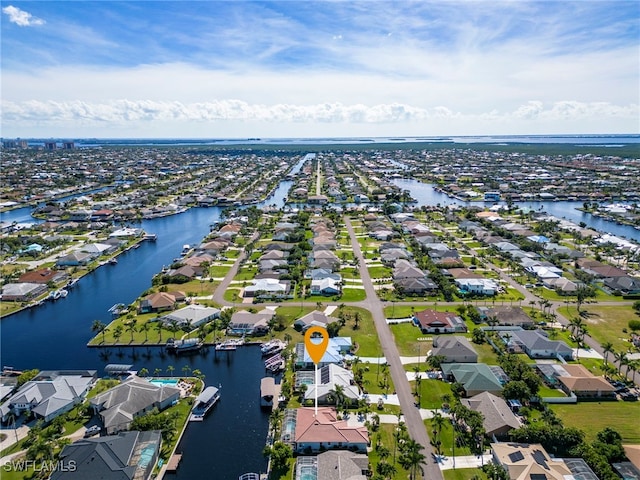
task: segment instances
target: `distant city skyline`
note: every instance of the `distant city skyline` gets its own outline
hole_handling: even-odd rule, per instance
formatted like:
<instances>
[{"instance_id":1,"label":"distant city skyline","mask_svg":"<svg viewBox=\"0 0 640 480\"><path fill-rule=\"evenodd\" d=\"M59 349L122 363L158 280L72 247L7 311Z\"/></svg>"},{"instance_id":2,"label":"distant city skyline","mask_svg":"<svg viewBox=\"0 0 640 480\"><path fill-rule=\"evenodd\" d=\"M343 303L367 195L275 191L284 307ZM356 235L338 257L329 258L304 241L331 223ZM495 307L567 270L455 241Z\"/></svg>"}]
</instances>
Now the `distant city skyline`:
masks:
<instances>
[{"instance_id":1,"label":"distant city skyline","mask_svg":"<svg viewBox=\"0 0 640 480\"><path fill-rule=\"evenodd\" d=\"M640 97L640 3L624 1L464 2L441 1L381 2L244 1L22 2L2 1L2 112L0 134L4 137L184 138L422 136L640 133Z\"/></svg>"}]
</instances>

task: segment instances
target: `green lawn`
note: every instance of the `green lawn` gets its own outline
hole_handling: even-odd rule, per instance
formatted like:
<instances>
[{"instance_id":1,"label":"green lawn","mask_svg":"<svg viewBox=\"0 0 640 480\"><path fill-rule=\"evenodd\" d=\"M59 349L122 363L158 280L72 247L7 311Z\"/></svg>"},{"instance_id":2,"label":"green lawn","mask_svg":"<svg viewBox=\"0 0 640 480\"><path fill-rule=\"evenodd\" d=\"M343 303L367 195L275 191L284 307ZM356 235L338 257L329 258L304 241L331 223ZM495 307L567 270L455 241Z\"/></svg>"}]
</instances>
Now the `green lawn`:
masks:
<instances>
[{"instance_id":1,"label":"green lawn","mask_svg":"<svg viewBox=\"0 0 640 480\"><path fill-rule=\"evenodd\" d=\"M453 427L449 421L445 421L440 434L441 446L441 453L450 458L454 453L453 446ZM469 447L465 446L461 447L456 446L455 451L455 456L462 456L471 455L472 453ZM432 432L431 420L427 418L424 422L431 439L433 435ZM435 447L434 452L435 454Z\"/></svg>"},{"instance_id":2,"label":"green lawn","mask_svg":"<svg viewBox=\"0 0 640 480\"><path fill-rule=\"evenodd\" d=\"M476 476L479 480L484 480L489 479L480 468L476 469L451 469L442 471L445 480L468 480Z\"/></svg>"},{"instance_id":3,"label":"green lawn","mask_svg":"<svg viewBox=\"0 0 640 480\"><path fill-rule=\"evenodd\" d=\"M339 300L341 302L356 302L364 300L366 297L366 293L364 289L360 288L353 288L343 287L342 295Z\"/></svg>"},{"instance_id":4,"label":"green lawn","mask_svg":"<svg viewBox=\"0 0 640 480\"><path fill-rule=\"evenodd\" d=\"M416 338L431 336L429 335L423 335L420 330L411 323L403 323L399 324L391 324L390 327L395 339L395 342L398 348L400 355L405 356L415 356L418 349L423 342L419 342Z\"/></svg>"},{"instance_id":5,"label":"green lawn","mask_svg":"<svg viewBox=\"0 0 640 480\"><path fill-rule=\"evenodd\" d=\"M209 267L209 275L212 277L217 278L221 278L225 276L231 269L231 265L218 265L214 266Z\"/></svg>"},{"instance_id":6,"label":"green lawn","mask_svg":"<svg viewBox=\"0 0 640 480\"><path fill-rule=\"evenodd\" d=\"M241 297L239 297L240 289L236 288L227 288L224 294L223 298L227 301L235 303L239 303L243 301Z\"/></svg>"},{"instance_id":7,"label":"green lawn","mask_svg":"<svg viewBox=\"0 0 640 480\"><path fill-rule=\"evenodd\" d=\"M443 402L441 397L446 394L451 395L451 387L449 383L440 380L430 379L423 379L421 382L421 387L420 389L421 393L420 408L435 409L441 408ZM412 392L414 388L412 380Z\"/></svg>"},{"instance_id":8,"label":"green lawn","mask_svg":"<svg viewBox=\"0 0 640 480\"><path fill-rule=\"evenodd\" d=\"M379 266L375 267L368 267L369 273L372 279L387 278L391 277L392 275L392 270L386 267L382 266Z\"/></svg>"},{"instance_id":9,"label":"green lawn","mask_svg":"<svg viewBox=\"0 0 640 480\"><path fill-rule=\"evenodd\" d=\"M634 318L638 318L634 313L631 306L601 306L588 304L590 305L583 305L580 309L588 313L584 317L584 322L588 330L588 334L602 345L607 342L612 342L615 351L626 350L632 345L626 340L630 337L621 330L628 327L628 321ZM576 311L575 307L564 307L559 310L561 314L570 319L576 317Z\"/></svg>"},{"instance_id":10,"label":"green lawn","mask_svg":"<svg viewBox=\"0 0 640 480\"><path fill-rule=\"evenodd\" d=\"M615 428L622 435L623 443L636 444L640 443L640 423L636 420L640 418L640 402L605 401L601 402L582 402L572 405L553 404L549 406L562 420L565 426L577 427L585 432L587 441L594 440L598 432L608 426Z\"/></svg>"}]
</instances>

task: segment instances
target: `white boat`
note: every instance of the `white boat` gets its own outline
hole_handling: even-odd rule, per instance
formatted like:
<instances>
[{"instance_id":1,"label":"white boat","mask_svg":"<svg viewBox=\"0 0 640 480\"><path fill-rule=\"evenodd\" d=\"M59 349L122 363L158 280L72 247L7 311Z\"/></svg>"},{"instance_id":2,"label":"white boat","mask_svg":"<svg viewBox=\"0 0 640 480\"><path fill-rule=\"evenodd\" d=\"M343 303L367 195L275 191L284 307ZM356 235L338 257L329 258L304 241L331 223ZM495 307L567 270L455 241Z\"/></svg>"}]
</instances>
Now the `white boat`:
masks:
<instances>
[{"instance_id":1,"label":"white boat","mask_svg":"<svg viewBox=\"0 0 640 480\"><path fill-rule=\"evenodd\" d=\"M184 254L188 253L191 248L190 245L186 244L184 244L182 250L182 254Z\"/></svg>"},{"instance_id":2,"label":"white boat","mask_svg":"<svg viewBox=\"0 0 640 480\"><path fill-rule=\"evenodd\" d=\"M210 386L205 388L201 394L196 397L189 421L203 421L205 416L212 407L216 404L220 397L220 389L216 387Z\"/></svg>"},{"instance_id":3,"label":"white boat","mask_svg":"<svg viewBox=\"0 0 640 480\"><path fill-rule=\"evenodd\" d=\"M275 354L281 352L286 347L286 343L278 339L268 341L261 346L261 352L263 356Z\"/></svg>"},{"instance_id":4,"label":"white boat","mask_svg":"<svg viewBox=\"0 0 640 480\"><path fill-rule=\"evenodd\" d=\"M114 257L110 259L109 259L108 263L112 265L114 265L118 263L118 260Z\"/></svg>"},{"instance_id":5,"label":"white boat","mask_svg":"<svg viewBox=\"0 0 640 480\"><path fill-rule=\"evenodd\" d=\"M182 340L170 338L166 343L165 348L170 352L178 354L197 351L201 349L203 345L203 342L196 338L190 338Z\"/></svg>"},{"instance_id":6,"label":"white boat","mask_svg":"<svg viewBox=\"0 0 640 480\"><path fill-rule=\"evenodd\" d=\"M62 289L60 291L59 289L60 297L61 298L65 298L68 294L70 292L66 291L68 290Z\"/></svg>"},{"instance_id":7,"label":"white boat","mask_svg":"<svg viewBox=\"0 0 640 480\"><path fill-rule=\"evenodd\" d=\"M61 294L59 290L54 290L56 291L51 292L48 297L49 298L55 301L61 298Z\"/></svg>"}]
</instances>

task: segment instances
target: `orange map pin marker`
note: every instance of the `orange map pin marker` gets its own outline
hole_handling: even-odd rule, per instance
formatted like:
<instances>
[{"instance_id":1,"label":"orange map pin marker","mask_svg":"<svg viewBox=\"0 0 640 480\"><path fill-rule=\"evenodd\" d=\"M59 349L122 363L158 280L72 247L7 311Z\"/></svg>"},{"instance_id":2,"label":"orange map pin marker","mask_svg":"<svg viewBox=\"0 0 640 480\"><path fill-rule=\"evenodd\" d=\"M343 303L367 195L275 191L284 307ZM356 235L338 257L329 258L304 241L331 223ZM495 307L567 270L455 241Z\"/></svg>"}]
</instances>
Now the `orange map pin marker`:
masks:
<instances>
[{"instance_id":1,"label":"orange map pin marker","mask_svg":"<svg viewBox=\"0 0 640 480\"><path fill-rule=\"evenodd\" d=\"M329 336L327 331L325 328L318 326L311 326L305 333L305 347L316 367L320 362L327 349L329 341ZM317 344L314 340L318 341L318 338L313 338L313 333L320 333L322 336L322 341Z\"/></svg>"}]
</instances>

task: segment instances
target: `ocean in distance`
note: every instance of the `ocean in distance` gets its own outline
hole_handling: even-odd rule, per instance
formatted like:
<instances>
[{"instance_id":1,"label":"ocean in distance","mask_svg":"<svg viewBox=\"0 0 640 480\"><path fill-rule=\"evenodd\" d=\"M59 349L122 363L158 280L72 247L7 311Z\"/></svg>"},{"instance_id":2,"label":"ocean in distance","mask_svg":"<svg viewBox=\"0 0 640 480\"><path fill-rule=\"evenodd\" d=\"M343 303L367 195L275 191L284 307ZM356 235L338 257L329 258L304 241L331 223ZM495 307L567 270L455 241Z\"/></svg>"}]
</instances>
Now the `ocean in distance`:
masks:
<instances>
[{"instance_id":1,"label":"ocean in distance","mask_svg":"<svg viewBox=\"0 0 640 480\"><path fill-rule=\"evenodd\" d=\"M594 146L621 147L640 143L640 134L607 134L597 135L503 135L481 136L422 136L388 137L292 138L239 138L217 139L186 139L182 138L168 139L133 138L104 139L92 138L74 139L78 147L123 146L191 146L224 145L345 145L431 143L459 145L464 144L487 144L494 145L527 144L559 144L579 146ZM44 145L45 139L28 139L29 144L33 146Z\"/></svg>"}]
</instances>

